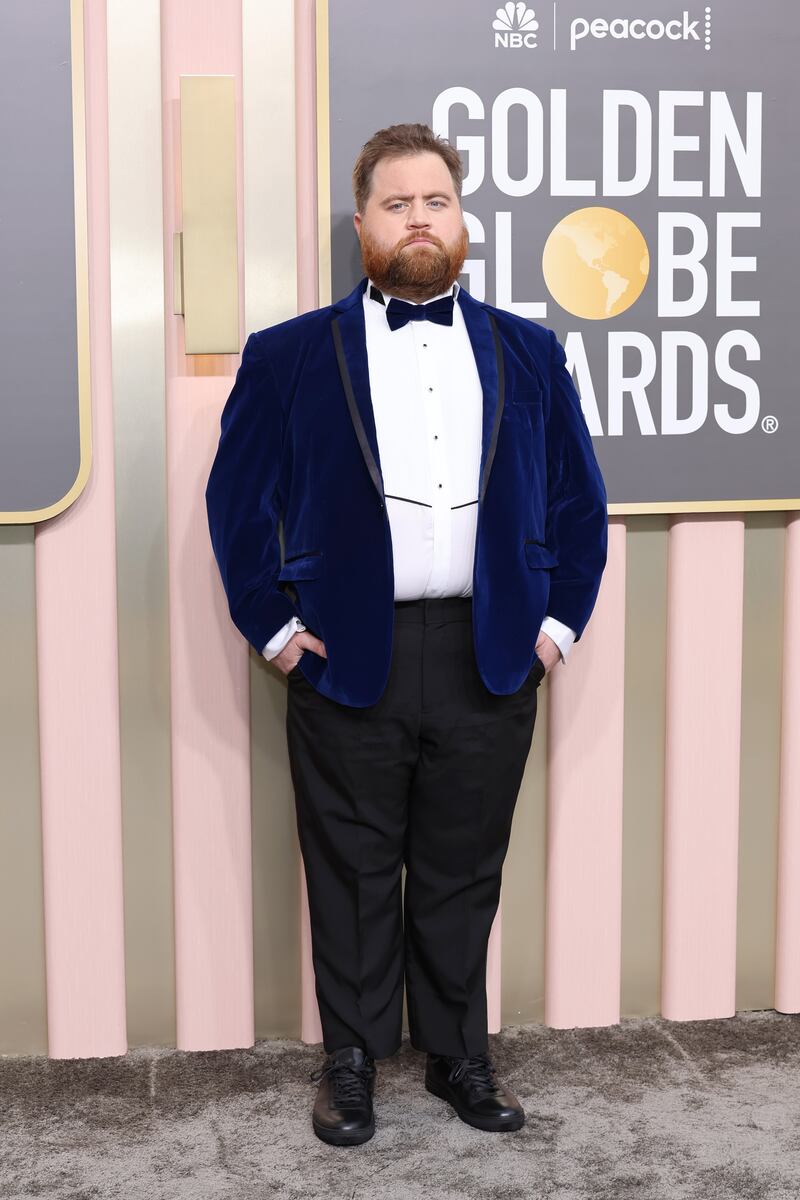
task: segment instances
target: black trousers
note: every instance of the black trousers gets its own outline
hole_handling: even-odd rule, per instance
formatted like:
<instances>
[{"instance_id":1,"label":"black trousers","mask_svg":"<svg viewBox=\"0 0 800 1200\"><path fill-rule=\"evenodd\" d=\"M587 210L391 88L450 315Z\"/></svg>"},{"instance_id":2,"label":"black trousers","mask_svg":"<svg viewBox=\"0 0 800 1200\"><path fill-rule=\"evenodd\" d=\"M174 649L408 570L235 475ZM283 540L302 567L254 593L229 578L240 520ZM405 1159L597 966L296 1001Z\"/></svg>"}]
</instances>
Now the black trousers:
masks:
<instances>
[{"instance_id":1,"label":"black trousers","mask_svg":"<svg viewBox=\"0 0 800 1200\"><path fill-rule=\"evenodd\" d=\"M287 740L309 904L315 983L326 1053L355 1044L377 1059L392 1055L401 1045L403 989L405 981L410 1039L414 1048L463 1058L487 1050L486 957L491 926L497 910L514 809L532 739L543 667L538 657L520 690L504 697L489 692L478 674L473 645L471 598L447 597L397 602L390 674L386 689L375 705L356 709L319 694L297 668L288 675ZM405 891L402 895L402 866L406 867Z\"/></svg>"}]
</instances>

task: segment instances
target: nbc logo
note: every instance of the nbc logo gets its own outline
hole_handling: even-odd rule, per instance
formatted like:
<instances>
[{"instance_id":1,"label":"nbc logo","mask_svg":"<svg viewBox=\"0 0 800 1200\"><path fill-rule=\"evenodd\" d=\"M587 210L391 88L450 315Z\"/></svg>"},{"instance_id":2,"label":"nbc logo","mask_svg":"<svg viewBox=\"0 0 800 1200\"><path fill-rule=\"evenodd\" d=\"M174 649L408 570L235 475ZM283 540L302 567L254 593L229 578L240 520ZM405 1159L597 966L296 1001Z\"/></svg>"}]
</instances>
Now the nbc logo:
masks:
<instances>
[{"instance_id":1,"label":"nbc logo","mask_svg":"<svg viewBox=\"0 0 800 1200\"><path fill-rule=\"evenodd\" d=\"M495 48L536 48L536 32L539 24L535 17L535 11L527 7L523 0L519 0L515 3L509 0L505 5L497 9L495 18L492 24Z\"/></svg>"}]
</instances>

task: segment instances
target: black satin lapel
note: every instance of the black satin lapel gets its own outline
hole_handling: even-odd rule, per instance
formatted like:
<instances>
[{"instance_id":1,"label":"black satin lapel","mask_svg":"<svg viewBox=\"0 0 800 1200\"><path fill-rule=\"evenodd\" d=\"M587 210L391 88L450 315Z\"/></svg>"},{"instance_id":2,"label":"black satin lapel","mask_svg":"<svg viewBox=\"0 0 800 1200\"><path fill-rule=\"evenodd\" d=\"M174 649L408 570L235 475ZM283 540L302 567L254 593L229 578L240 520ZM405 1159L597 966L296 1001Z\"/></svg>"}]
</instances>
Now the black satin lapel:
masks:
<instances>
[{"instance_id":1,"label":"black satin lapel","mask_svg":"<svg viewBox=\"0 0 800 1200\"><path fill-rule=\"evenodd\" d=\"M380 497L385 502L383 481L379 463L379 453L376 428L370 390L365 325L363 306L359 303L342 312L332 320L332 330L338 366L347 401L349 411L367 468Z\"/></svg>"},{"instance_id":2,"label":"black satin lapel","mask_svg":"<svg viewBox=\"0 0 800 1200\"><path fill-rule=\"evenodd\" d=\"M483 391L483 411L479 503L483 500L493 462L504 402L504 365L501 341L493 315L466 293L458 297L472 347Z\"/></svg>"},{"instance_id":3,"label":"black satin lapel","mask_svg":"<svg viewBox=\"0 0 800 1200\"><path fill-rule=\"evenodd\" d=\"M479 496L481 501L485 493L495 454L496 446L504 404L505 390L505 377L502 345L494 316L487 312L492 330L496 368L497 388L495 410L492 422L492 429Z\"/></svg>"}]
</instances>

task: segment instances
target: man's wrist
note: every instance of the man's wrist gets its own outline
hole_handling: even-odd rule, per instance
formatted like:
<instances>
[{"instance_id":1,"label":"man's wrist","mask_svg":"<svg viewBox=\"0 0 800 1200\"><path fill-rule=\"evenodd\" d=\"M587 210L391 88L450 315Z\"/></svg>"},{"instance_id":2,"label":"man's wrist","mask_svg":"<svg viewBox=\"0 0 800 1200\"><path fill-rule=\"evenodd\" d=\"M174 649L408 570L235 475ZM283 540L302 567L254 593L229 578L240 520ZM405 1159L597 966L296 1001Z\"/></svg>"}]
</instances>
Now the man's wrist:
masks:
<instances>
[{"instance_id":1,"label":"man's wrist","mask_svg":"<svg viewBox=\"0 0 800 1200\"><path fill-rule=\"evenodd\" d=\"M280 653L297 631L304 630L307 628L297 616L293 616L267 643L260 653L269 661Z\"/></svg>"},{"instance_id":2,"label":"man's wrist","mask_svg":"<svg viewBox=\"0 0 800 1200\"><path fill-rule=\"evenodd\" d=\"M540 631L548 635L555 643L559 651L561 661L565 662L570 648L575 639L575 631L552 616L548 615L543 618Z\"/></svg>"}]
</instances>

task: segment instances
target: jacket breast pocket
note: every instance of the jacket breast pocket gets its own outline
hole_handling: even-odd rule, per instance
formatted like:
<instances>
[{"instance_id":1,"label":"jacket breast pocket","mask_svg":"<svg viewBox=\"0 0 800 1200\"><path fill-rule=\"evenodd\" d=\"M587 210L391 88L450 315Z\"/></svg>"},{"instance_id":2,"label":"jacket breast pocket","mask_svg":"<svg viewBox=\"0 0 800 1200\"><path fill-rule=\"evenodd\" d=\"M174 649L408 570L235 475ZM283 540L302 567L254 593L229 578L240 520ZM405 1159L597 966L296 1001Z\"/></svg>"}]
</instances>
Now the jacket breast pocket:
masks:
<instances>
[{"instance_id":1,"label":"jacket breast pocket","mask_svg":"<svg viewBox=\"0 0 800 1200\"><path fill-rule=\"evenodd\" d=\"M324 556L322 551L311 551L301 555L291 556L285 561L278 575L278 581L283 581L313 579L318 577L322 574Z\"/></svg>"},{"instance_id":2,"label":"jacket breast pocket","mask_svg":"<svg viewBox=\"0 0 800 1200\"><path fill-rule=\"evenodd\" d=\"M512 405L537 406L542 407L542 391L534 381L522 380L517 379L509 389L508 398Z\"/></svg>"}]
</instances>

